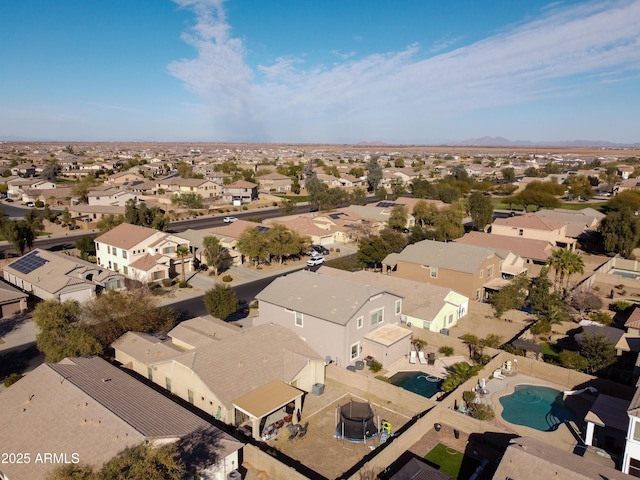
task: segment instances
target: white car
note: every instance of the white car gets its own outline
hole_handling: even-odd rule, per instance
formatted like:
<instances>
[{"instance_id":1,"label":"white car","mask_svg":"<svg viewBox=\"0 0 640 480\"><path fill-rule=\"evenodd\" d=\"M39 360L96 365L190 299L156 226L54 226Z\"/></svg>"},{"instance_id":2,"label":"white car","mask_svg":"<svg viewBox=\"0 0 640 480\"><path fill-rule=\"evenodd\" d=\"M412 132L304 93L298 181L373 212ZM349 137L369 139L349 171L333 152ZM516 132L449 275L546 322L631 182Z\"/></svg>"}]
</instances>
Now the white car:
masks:
<instances>
[{"instance_id":1,"label":"white car","mask_svg":"<svg viewBox=\"0 0 640 480\"><path fill-rule=\"evenodd\" d=\"M316 257L309 259L307 262L307 266L315 266L323 264L325 260L324 257Z\"/></svg>"},{"instance_id":2,"label":"white car","mask_svg":"<svg viewBox=\"0 0 640 480\"><path fill-rule=\"evenodd\" d=\"M239 219L235 217L231 217L227 216L228 217L224 217L223 222L226 223L232 223L238 220Z\"/></svg>"},{"instance_id":3,"label":"white car","mask_svg":"<svg viewBox=\"0 0 640 480\"><path fill-rule=\"evenodd\" d=\"M30 201L26 203L26 206L29 207L35 207L35 203Z\"/></svg>"}]
</instances>

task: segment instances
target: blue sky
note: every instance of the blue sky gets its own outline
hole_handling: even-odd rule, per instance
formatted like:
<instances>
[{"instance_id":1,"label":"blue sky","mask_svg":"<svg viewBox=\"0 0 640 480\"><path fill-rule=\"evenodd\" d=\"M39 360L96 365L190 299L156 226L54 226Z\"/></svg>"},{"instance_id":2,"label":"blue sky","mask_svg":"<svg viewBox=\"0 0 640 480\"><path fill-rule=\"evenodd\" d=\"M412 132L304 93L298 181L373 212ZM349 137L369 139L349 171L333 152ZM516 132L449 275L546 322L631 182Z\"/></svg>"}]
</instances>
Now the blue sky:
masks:
<instances>
[{"instance_id":1,"label":"blue sky","mask_svg":"<svg viewBox=\"0 0 640 480\"><path fill-rule=\"evenodd\" d=\"M0 23L0 139L79 141L180 141L338 143L381 142L411 144L449 143L485 136L534 141L599 140L623 143L640 143L640 0L561 1L465 0L437 1L283 0L3 0Z\"/></svg>"}]
</instances>

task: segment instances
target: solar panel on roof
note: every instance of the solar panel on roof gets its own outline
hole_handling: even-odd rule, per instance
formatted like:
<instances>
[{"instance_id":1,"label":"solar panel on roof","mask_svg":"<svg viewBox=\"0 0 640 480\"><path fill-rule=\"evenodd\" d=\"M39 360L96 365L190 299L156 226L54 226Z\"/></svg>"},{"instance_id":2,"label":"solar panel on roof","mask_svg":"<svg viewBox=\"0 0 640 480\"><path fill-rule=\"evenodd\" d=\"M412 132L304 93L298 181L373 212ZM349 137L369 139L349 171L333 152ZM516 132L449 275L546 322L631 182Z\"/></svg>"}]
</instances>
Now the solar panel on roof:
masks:
<instances>
[{"instance_id":1,"label":"solar panel on roof","mask_svg":"<svg viewBox=\"0 0 640 480\"><path fill-rule=\"evenodd\" d=\"M10 265L10 267L24 274L28 274L46 264L49 261L39 256L37 251L33 251L26 255L25 255Z\"/></svg>"},{"instance_id":2,"label":"solar panel on roof","mask_svg":"<svg viewBox=\"0 0 640 480\"><path fill-rule=\"evenodd\" d=\"M391 202L381 201L376 204L377 207L385 208L392 207L398 205L397 203Z\"/></svg>"}]
</instances>

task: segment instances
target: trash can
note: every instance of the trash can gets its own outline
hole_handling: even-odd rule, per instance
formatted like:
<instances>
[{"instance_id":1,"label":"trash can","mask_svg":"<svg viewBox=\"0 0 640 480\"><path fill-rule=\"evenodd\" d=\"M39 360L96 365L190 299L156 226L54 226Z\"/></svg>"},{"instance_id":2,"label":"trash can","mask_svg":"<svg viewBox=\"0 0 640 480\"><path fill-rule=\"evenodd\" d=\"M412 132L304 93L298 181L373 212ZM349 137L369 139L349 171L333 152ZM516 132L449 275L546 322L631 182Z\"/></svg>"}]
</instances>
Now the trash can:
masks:
<instances>
[{"instance_id":1,"label":"trash can","mask_svg":"<svg viewBox=\"0 0 640 480\"><path fill-rule=\"evenodd\" d=\"M355 366L356 370L363 370L364 368L364 362L360 360L359 360L355 362Z\"/></svg>"},{"instance_id":2,"label":"trash can","mask_svg":"<svg viewBox=\"0 0 640 480\"><path fill-rule=\"evenodd\" d=\"M459 440L460 434L459 430L455 429L454 428L453 434L454 432L454 436L457 440L458 438Z\"/></svg>"},{"instance_id":3,"label":"trash can","mask_svg":"<svg viewBox=\"0 0 640 480\"><path fill-rule=\"evenodd\" d=\"M434 423L434 428L438 433L441 430L442 426L440 423Z\"/></svg>"},{"instance_id":4,"label":"trash can","mask_svg":"<svg viewBox=\"0 0 640 480\"><path fill-rule=\"evenodd\" d=\"M324 391L325 385L321 383L314 383L312 387L312 391L313 395L318 396L319 396L323 395Z\"/></svg>"}]
</instances>

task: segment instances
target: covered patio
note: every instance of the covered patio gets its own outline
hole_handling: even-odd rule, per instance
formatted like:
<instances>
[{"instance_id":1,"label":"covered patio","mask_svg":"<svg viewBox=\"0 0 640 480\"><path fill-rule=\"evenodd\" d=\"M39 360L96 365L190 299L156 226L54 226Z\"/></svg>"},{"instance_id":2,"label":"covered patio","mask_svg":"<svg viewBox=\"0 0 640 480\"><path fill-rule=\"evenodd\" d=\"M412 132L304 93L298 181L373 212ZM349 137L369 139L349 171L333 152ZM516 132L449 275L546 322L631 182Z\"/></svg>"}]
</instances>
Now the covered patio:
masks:
<instances>
[{"instance_id":1,"label":"covered patio","mask_svg":"<svg viewBox=\"0 0 640 480\"><path fill-rule=\"evenodd\" d=\"M284 407L293 402L294 406L292 420L294 424L298 422L297 414L301 409L303 392L292 386L280 381L272 381L238 398L232 402L236 411L248 416L251 422L253 439L261 440L261 435L260 426L263 418L270 416L271 420L279 420L285 417L286 413ZM282 414L280 418L276 418L270 414L280 411Z\"/></svg>"}]
</instances>

